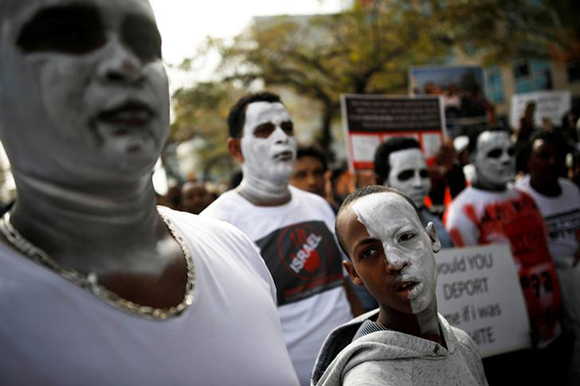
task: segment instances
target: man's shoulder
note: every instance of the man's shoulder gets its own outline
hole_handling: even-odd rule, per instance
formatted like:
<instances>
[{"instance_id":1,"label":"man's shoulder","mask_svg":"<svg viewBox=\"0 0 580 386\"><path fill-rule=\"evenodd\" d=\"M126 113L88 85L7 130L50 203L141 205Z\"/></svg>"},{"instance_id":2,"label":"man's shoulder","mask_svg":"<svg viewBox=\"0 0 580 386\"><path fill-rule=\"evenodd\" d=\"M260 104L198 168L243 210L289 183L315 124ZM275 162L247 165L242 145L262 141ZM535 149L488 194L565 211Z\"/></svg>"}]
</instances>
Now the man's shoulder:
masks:
<instances>
[{"instance_id":1,"label":"man's shoulder","mask_svg":"<svg viewBox=\"0 0 580 386\"><path fill-rule=\"evenodd\" d=\"M558 180L564 192L568 194L578 196L580 197L580 190L576 184L569 180L565 178L559 178Z\"/></svg>"},{"instance_id":2,"label":"man's shoulder","mask_svg":"<svg viewBox=\"0 0 580 386\"><path fill-rule=\"evenodd\" d=\"M299 205L310 208L319 212L325 216L329 216L334 219L335 216L331 206L324 198L318 195L296 188L292 186L289 186L293 199L297 201Z\"/></svg>"},{"instance_id":3,"label":"man's shoulder","mask_svg":"<svg viewBox=\"0 0 580 386\"><path fill-rule=\"evenodd\" d=\"M172 222L178 226L181 230L185 232L184 236L187 238L200 238L204 236L215 236L222 239L229 238L251 243L243 233L239 229L223 220L209 216L202 216L180 211L173 210L165 207L159 207L159 211Z\"/></svg>"},{"instance_id":4,"label":"man's shoulder","mask_svg":"<svg viewBox=\"0 0 580 386\"><path fill-rule=\"evenodd\" d=\"M200 216L206 218L215 218L227 221L236 213L239 208L243 208L246 204L246 202L234 189L223 193L210 205L200 213Z\"/></svg>"}]
</instances>

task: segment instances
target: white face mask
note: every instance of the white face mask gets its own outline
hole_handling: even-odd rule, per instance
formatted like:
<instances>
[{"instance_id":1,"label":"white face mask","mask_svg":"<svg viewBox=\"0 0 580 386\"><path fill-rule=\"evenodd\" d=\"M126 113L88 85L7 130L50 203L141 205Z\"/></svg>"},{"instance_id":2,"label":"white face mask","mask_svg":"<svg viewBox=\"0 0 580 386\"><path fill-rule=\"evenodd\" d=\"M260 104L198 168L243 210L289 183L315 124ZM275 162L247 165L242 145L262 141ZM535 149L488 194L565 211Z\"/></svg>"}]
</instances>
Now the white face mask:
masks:
<instances>
[{"instance_id":1,"label":"white face mask","mask_svg":"<svg viewBox=\"0 0 580 386\"><path fill-rule=\"evenodd\" d=\"M439 251L440 244L432 223L428 225L426 232L412 206L399 194L386 192L371 194L356 200L352 207L358 219L365 227L370 236L378 240L382 243L386 259L388 264L400 271L400 280L404 282L411 282L416 283L412 290L405 296L410 303L413 313L420 313L436 302L435 294L437 274L434 253ZM431 237L426 233L430 231Z\"/></svg>"},{"instance_id":2,"label":"white face mask","mask_svg":"<svg viewBox=\"0 0 580 386\"><path fill-rule=\"evenodd\" d=\"M392 152L389 156L389 164L391 167L387 181L387 185L404 193L409 196L418 208L425 206L423 202L425 198L429 193L431 188L431 183L424 155L418 148L413 148Z\"/></svg>"},{"instance_id":3,"label":"white face mask","mask_svg":"<svg viewBox=\"0 0 580 386\"><path fill-rule=\"evenodd\" d=\"M242 166L244 178L242 188L251 190L261 198L268 199L278 198L287 191L288 180L292 173L296 155L297 143L292 130L292 124L289 114L282 103L255 102L248 105L245 116L245 121L241 146L244 161Z\"/></svg>"},{"instance_id":4,"label":"white face mask","mask_svg":"<svg viewBox=\"0 0 580 386\"><path fill-rule=\"evenodd\" d=\"M490 190L505 189L508 182L513 181L515 174L515 150L507 132L494 132L486 131L479 135L477 142L477 149L474 159L474 163L477 173L477 186Z\"/></svg>"},{"instance_id":5,"label":"white face mask","mask_svg":"<svg viewBox=\"0 0 580 386\"><path fill-rule=\"evenodd\" d=\"M125 182L148 177L164 143L169 124L169 106L168 83L160 55L160 39L151 8L147 0L85 0L73 3L64 0L42 1L23 0L10 3L16 6L1 11L5 13L0 31L0 133L16 173L77 185L87 182Z\"/></svg>"}]
</instances>

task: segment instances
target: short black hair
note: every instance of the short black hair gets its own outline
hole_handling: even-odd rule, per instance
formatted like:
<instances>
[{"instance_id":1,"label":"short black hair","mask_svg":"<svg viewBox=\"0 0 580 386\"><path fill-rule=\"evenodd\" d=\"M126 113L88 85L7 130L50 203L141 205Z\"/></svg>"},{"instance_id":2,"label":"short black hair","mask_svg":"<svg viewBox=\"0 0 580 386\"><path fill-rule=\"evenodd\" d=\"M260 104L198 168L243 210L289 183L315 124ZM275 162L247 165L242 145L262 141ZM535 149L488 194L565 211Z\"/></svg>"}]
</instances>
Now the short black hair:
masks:
<instances>
[{"instance_id":1,"label":"short black hair","mask_svg":"<svg viewBox=\"0 0 580 386\"><path fill-rule=\"evenodd\" d=\"M315 158L320 161L324 171L328 170L328 162L326 154L318 147L314 145L307 146L299 145L297 151L296 159L299 159L303 157L311 157Z\"/></svg>"},{"instance_id":2,"label":"short black hair","mask_svg":"<svg viewBox=\"0 0 580 386\"><path fill-rule=\"evenodd\" d=\"M249 94L244 96L236 102L236 104L231 107L227 120L229 131L229 136L233 138L241 138L243 134L243 129L245 122L245 117L247 106L252 103L257 102L282 103L280 98L277 94L267 91Z\"/></svg>"},{"instance_id":3,"label":"short black hair","mask_svg":"<svg viewBox=\"0 0 580 386\"><path fill-rule=\"evenodd\" d=\"M374 160L374 171L377 179L377 183L381 184L388 179L391 167L389 160L390 154L397 151L415 148L421 149L418 140L412 137L393 137L379 145L375 153Z\"/></svg>"},{"instance_id":4,"label":"short black hair","mask_svg":"<svg viewBox=\"0 0 580 386\"><path fill-rule=\"evenodd\" d=\"M548 143L554 144L560 146L564 150L568 150L568 143L565 137L558 131L552 129L550 130L541 130L534 132L530 138L528 145L529 146L530 154L533 147L534 142L538 140L542 140Z\"/></svg>"},{"instance_id":5,"label":"short black hair","mask_svg":"<svg viewBox=\"0 0 580 386\"><path fill-rule=\"evenodd\" d=\"M336 215L335 224L335 233L339 246L345 255L350 259L350 257L346 249L338 228L338 221L342 213L352 204L359 199L366 196L377 193L394 193L403 197L412 207L420 220L420 214L418 209L412 200L408 196L396 189L380 185L368 185L357 189L348 195L341 205Z\"/></svg>"},{"instance_id":6,"label":"short black hair","mask_svg":"<svg viewBox=\"0 0 580 386\"><path fill-rule=\"evenodd\" d=\"M477 143L479 136L485 132L505 132L509 137L512 133L506 128L502 126L491 127L487 127L481 128L483 129L476 130L469 135L468 152L470 155L474 155L477 151Z\"/></svg>"}]
</instances>

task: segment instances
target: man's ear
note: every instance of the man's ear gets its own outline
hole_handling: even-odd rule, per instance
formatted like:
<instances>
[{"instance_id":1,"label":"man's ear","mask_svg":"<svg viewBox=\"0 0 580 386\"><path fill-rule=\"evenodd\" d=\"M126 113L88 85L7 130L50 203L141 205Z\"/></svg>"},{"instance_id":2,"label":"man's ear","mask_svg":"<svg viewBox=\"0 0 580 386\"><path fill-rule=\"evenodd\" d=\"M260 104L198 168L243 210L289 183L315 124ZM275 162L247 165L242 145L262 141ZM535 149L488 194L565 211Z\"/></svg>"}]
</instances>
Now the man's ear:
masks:
<instances>
[{"instance_id":1,"label":"man's ear","mask_svg":"<svg viewBox=\"0 0 580 386\"><path fill-rule=\"evenodd\" d=\"M244 163L244 159L243 154L241 148L241 138L236 138L230 137L227 141L227 148L229 152L234 159L240 163Z\"/></svg>"},{"instance_id":2,"label":"man's ear","mask_svg":"<svg viewBox=\"0 0 580 386\"><path fill-rule=\"evenodd\" d=\"M429 222L426 228L427 233L429 236L431 240L432 244L432 249L434 253L438 253L441 248L441 243L438 237L436 229L433 223L434 222Z\"/></svg>"},{"instance_id":3,"label":"man's ear","mask_svg":"<svg viewBox=\"0 0 580 386\"><path fill-rule=\"evenodd\" d=\"M343 263L344 268L345 268L349 275L353 283L357 285L363 285L362 281L358 275L351 261L347 260L344 260Z\"/></svg>"}]
</instances>

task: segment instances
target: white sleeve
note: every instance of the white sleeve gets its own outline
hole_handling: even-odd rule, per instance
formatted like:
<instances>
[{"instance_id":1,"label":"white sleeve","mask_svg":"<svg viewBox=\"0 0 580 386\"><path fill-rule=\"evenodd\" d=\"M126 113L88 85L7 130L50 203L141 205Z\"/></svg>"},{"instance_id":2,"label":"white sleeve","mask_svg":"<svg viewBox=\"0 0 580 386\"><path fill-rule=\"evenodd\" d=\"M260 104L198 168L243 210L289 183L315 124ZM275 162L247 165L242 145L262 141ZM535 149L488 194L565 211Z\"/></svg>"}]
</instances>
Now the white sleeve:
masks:
<instances>
[{"instance_id":1,"label":"white sleeve","mask_svg":"<svg viewBox=\"0 0 580 386\"><path fill-rule=\"evenodd\" d=\"M446 214L445 228L449 233L456 247L479 245L479 230L476 223L465 213L465 207L459 203L456 202L451 205Z\"/></svg>"}]
</instances>

